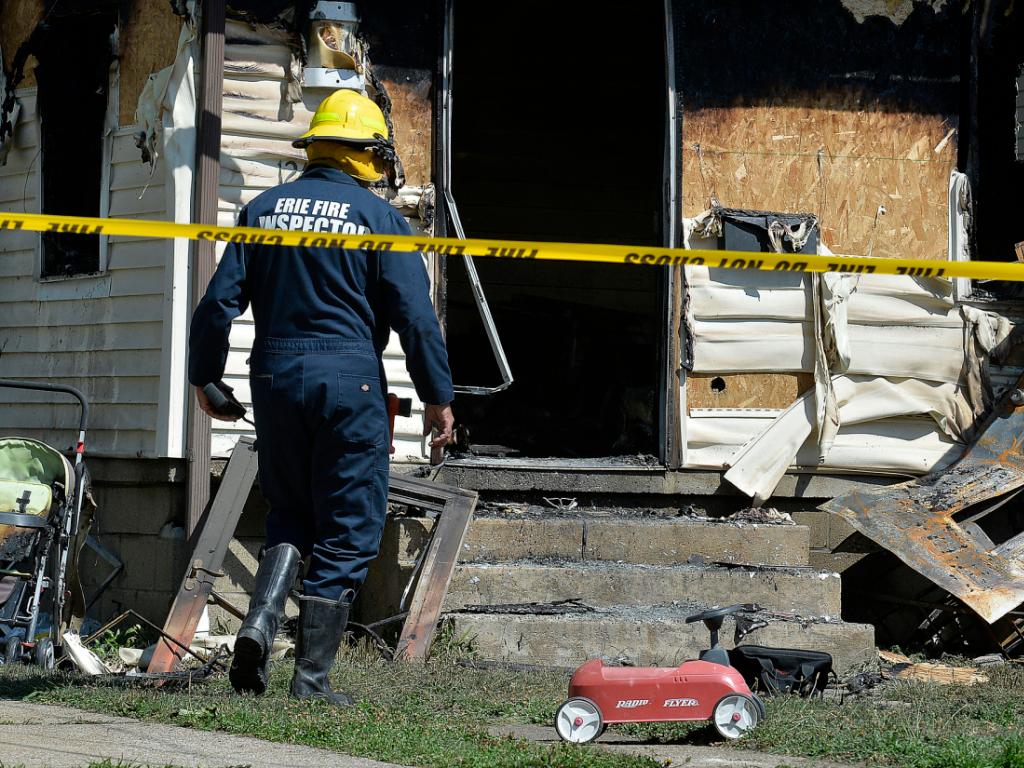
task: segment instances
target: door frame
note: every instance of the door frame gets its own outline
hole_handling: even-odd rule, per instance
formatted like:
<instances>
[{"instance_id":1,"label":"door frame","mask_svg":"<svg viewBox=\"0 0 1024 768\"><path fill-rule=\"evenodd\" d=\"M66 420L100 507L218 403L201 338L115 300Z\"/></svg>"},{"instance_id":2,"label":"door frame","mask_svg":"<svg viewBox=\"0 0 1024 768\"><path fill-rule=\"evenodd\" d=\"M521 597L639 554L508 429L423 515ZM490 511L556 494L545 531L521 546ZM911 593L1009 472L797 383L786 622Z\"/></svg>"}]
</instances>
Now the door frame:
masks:
<instances>
[{"instance_id":1,"label":"door frame","mask_svg":"<svg viewBox=\"0 0 1024 768\"><path fill-rule=\"evenodd\" d=\"M685 462L685 430L683 424L683 403L685 395L685 371L682 366L685 326L683 319L684 274L681 267L668 266L663 268L658 291L662 319L662 336L657 363L659 370L656 411L658 459L667 469L679 469ZM663 245L672 249L682 245L682 211L681 206L682 160L681 156L682 106L676 87L676 53L677 39L672 0L664 0L664 45L666 116L664 127L664 148L661 223ZM449 87L450 48L453 44L452 26L456 0L436 0L440 22L438 31L439 49L434 92L434 174L437 187L435 234L443 237L451 233L450 212L446 191L447 174L439 172L449 160L451 148L445 144L449 134L445 130L449 103L447 91ZM435 262L435 304L443 329L447 334L447 256L439 255ZM556 466L558 459L544 460Z\"/></svg>"},{"instance_id":2,"label":"door frame","mask_svg":"<svg viewBox=\"0 0 1024 768\"><path fill-rule=\"evenodd\" d=\"M686 331L683 316L684 267L669 266L663 285L663 309L666 320L663 344L660 421L663 454L660 458L669 469L679 469L685 462L685 435L683 410L685 405L685 371L682 364L683 335ZM677 90L676 73L676 49L678 41L672 0L664 0L666 110L663 209L663 244L669 248L682 247L682 212L681 205L682 171L681 143L683 114L681 98Z\"/></svg>"}]
</instances>

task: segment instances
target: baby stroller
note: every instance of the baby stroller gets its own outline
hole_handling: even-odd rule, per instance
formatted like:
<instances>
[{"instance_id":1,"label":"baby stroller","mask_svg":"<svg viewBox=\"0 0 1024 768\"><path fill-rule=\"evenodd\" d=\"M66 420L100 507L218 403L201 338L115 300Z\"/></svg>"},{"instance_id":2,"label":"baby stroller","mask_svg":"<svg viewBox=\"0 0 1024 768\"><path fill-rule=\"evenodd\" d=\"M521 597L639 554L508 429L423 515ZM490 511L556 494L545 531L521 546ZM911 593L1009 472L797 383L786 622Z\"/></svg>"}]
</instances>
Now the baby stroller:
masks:
<instances>
[{"instance_id":1,"label":"baby stroller","mask_svg":"<svg viewBox=\"0 0 1024 768\"><path fill-rule=\"evenodd\" d=\"M54 666L66 618L70 591L66 574L70 556L74 559L88 479L83 461L88 405L82 393L72 387L33 382L0 379L0 387L64 393L76 397L81 407L78 439L75 450L74 465L59 451L37 440L17 437L0 438L0 644L4 662L27 661L48 669Z\"/></svg>"}]
</instances>

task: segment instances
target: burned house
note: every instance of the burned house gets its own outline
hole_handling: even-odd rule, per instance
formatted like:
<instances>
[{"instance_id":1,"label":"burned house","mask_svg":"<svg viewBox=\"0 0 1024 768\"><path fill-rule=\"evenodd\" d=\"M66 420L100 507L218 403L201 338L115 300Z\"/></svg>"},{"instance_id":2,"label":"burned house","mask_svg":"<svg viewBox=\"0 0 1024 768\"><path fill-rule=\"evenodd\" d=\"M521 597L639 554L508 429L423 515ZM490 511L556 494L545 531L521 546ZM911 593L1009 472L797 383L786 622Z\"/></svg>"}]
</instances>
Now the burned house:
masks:
<instances>
[{"instance_id":1,"label":"burned house","mask_svg":"<svg viewBox=\"0 0 1024 768\"><path fill-rule=\"evenodd\" d=\"M648 1L612 18L586 3L330 2L214 2L5 0L1 4L0 210L227 223L261 190L300 174L305 155L291 146L321 99L335 87L356 87L379 101L393 125L401 163L379 191L420 231L447 236L744 250L851 254L935 260L1012 260L1023 235L1010 190L1022 187L1021 12L1007 2L836 0L790 4L784 19L772 3ZM827 617L808 638L770 626L779 642L872 644L871 627L840 623L839 571L863 556L833 552L854 530L817 506L835 496L940 471L960 458L986 414L1022 373L1012 333L1020 313L1017 284L837 273L825 275L431 257L433 289L456 380L460 443L436 479L482 491L491 511L475 521L447 604L489 654L566 662L581 650L559 640L569 622L589 653L668 654L636 639L649 619L677 628L671 603L760 602L777 615ZM248 427L211 426L191 414L184 370L188 318L215 256L186 241L0 233L0 375L76 383L95 402L91 449L101 509L98 538L126 564L93 606L100 615L136 606L160 618L185 566L185 532L198 520L214 469ZM409 572L430 523L402 517L390 528L366 615L394 610L390 574ZM71 409L5 393L3 430L60 443ZM507 617L465 607L578 598L605 613ZM225 593L241 602L261 523L256 509L242 524ZM395 469L414 472L428 460L415 407L397 426ZM252 324L235 323L227 380L248 403L247 364ZM791 514L797 525L719 520L741 508L766 505ZM392 392L414 398L397 342L385 358Z\"/></svg>"}]
</instances>

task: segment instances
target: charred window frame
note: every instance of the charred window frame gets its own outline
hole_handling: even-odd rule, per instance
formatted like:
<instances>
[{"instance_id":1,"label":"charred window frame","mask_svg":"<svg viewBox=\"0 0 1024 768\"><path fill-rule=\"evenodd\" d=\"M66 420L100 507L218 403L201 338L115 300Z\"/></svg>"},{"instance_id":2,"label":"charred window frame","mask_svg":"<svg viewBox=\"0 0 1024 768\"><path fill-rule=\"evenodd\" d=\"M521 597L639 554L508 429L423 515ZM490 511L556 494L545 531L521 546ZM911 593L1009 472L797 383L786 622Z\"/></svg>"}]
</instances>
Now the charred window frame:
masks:
<instances>
[{"instance_id":1,"label":"charred window frame","mask_svg":"<svg viewBox=\"0 0 1024 768\"><path fill-rule=\"evenodd\" d=\"M118 18L116 6L102 5L51 14L39 31L36 74L40 140L40 209L43 213L74 216L105 217L109 212L109 175L112 135L117 121L117 40ZM98 275L107 269L107 236L77 234L70 230L41 233L39 249L39 280L55 280Z\"/></svg>"},{"instance_id":2,"label":"charred window frame","mask_svg":"<svg viewBox=\"0 0 1024 768\"><path fill-rule=\"evenodd\" d=\"M1022 64L1018 72L1016 83L1016 122L1015 126L1016 136L1016 159L1018 163L1024 163L1024 64Z\"/></svg>"}]
</instances>

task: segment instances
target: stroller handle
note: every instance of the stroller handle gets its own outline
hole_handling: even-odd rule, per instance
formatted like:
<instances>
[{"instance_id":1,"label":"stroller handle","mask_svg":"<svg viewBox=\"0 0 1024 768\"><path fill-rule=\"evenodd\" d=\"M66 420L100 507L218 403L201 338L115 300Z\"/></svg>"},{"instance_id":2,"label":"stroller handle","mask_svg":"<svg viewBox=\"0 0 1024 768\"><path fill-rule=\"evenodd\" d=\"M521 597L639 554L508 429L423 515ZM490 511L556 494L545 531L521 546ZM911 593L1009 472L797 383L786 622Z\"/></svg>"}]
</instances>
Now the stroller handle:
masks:
<instances>
[{"instance_id":1,"label":"stroller handle","mask_svg":"<svg viewBox=\"0 0 1024 768\"><path fill-rule=\"evenodd\" d=\"M76 388L69 386L38 382L4 379L0 379L0 387L55 392L68 394L76 398L79 402L81 409L79 425L80 441L84 439L84 435L87 426L89 406L84 394Z\"/></svg>"}]
</instances>

